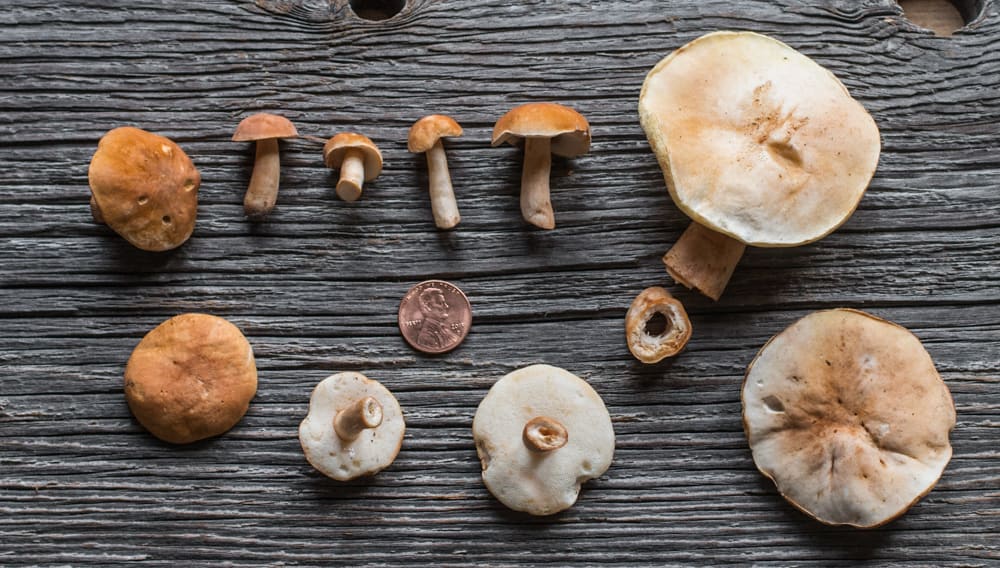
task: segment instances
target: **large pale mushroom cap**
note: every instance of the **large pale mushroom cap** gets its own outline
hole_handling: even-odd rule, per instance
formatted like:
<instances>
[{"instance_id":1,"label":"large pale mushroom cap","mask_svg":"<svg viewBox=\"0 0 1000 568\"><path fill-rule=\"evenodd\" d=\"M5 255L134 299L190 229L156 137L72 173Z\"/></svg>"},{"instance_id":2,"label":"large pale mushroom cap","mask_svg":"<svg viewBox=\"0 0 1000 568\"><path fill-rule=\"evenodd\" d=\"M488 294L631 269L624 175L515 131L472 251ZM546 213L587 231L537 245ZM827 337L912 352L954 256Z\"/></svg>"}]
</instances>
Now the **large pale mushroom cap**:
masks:
<instances>
[{"instance_id":1,"label":"large pale mushroom cap","mask_svg":"<svg viewBox=\"0 0 1000 568\"><path fill-rule=\"evenodd\" d=\"M245 414L257 388L257 372L251 346L237 327L225 319L210 315L193 313L175 316L162 323L147 334L132 352L125 370L125 395L130 409L138 421L155 436L167 442L183 444L221 434L233 427Z\"/></svg>"},{"instance_id":2,"label":"large pale mushroom cap","mask_svg":"<svg viewBox=\"0 0 1000 568\"><path fill-rule=\"evenodd\" d=\"M108 132L100 141L89 167L88 177L93 198L91 206L108 226L138 248L149 251L163 251L178 247L188 239L193 231L197 210L197 195L201 176L190 159L179 146L169 139L134 127L119 127Z\"/></svg>"},{"instance_id":3,"label":"large pale mushroom cap","mask_svg":"<svg viewBox=\"0 0 1000 568\"><path fill-rule=\"evenodd\" d=\"M873 527L894 520L933 488L952 454L948 436L957 421L950 392L939 376L930 357L917 338L905 328L859 311L839 309L812 313L771 339L760 351L748 369L742 392L744 425L757 468L774 481L780 493L794 505L823 523Z\"/></svg>"},{"instance_id":4,"label":"large pale mushroom cap","mask_svg":"<svg viewBox=\"0 0 1000 568\"><path fill-rule=\"evenodd\" d=\"M551 138L551 152L562 157L570 158L586 154L589 150L591 140L590 127L586 118L571 108L554 103L529 103L513 108L498 120L494 127L491 146L495 147L505 143L517 145L525 138Z\"/></svg>"},{"instance_id":5,"label":"large pale mushroom cap","mask_svg":"<svg viewBox=\"0 0 1000 568\"><path fill-rule=\"evenodd\" d=\"M575 504L582 483L603 474L612 462L615 439L609 414L601 398L585 381L563 369L547 365L534 365L511 372L495 383L478 407L473 424L473 433L483 469L483 480L490 492L507 507L535 515L549 515L563 510ZM528 448L523 438L525 424L540 416L549 417L561 423L568 433L568 441L560 448L543 453Z\"/></svg>"},{"instance_id":6,"label":"large pale mushroom cap","mask_svg":"<svg viewBox=\"0 0 1000 568\"><path fill-rule=\"evenodd\" d=\"M778 40L750 32L716 32L698 38L664 58L647 74L638 103L640 120L664 173L668 189L677 206L697 222L752 246L793 246L821 239L846 221L855 210L876 168L880 149L879 131L872 118L832 73Z\"/></svg>"},{"instance_id":7,"label":"large pale mushroom cap","mask_svg":"<svg viewBox=\"0 0 1000 568\"><path fill-rule=\"evenodd\" d=\"M343 372L329 376L316 386L311 396L308 414L299 426L299 439L307 460L318 470L329 477L341 481L376 473L391 464L399 452L405 431L405 426L402 411L396 399L382 384L356 372ZM373 397L381 406L382 422L376 427L363 430L355 439L347 441L340 438L334 429L334 421L338 413L366 397Z\"/></svg>"}]
</instances>

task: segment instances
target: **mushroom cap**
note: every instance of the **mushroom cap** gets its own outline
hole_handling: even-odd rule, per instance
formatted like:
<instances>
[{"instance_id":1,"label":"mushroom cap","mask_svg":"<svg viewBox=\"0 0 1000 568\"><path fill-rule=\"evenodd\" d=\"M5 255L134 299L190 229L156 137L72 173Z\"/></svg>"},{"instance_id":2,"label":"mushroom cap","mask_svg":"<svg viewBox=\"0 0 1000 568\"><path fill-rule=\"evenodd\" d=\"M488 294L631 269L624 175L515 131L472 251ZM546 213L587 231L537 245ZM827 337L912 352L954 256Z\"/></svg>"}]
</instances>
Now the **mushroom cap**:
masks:
<instances>
[{"instance_id":1,"label":"mushroom cap","mask_svg":"<svg viewBox=\"0 0 1000 568\"><path fill-rule=\"evenodd\" d=\"M233 142L254 141L268 139L298 137L297 128L287 118L277 115L266 113L259 113L244 118L239 124L232 138Z\"/></svg>"},{"instance_id":2,"label":"mushroom cap","mask_svg":"<svg viewBox=\"0 0 1000 568\"><path fill-rule=\"evenodd\" d=\"M566 509L575 503L582 483L603 474L611 464L615 442L615 437L610 417L601 397L587 382L561 368L539 364L513 371L496 382L478 407L473 424L473 433L483 470L482 475L487 489L508 508L536 515L550 515ZM539 416L551 418L562 424L568 432L568 440L563 447L541 454L526 447L523 437L525 424Z\"/></svg>"},{"instance_id":3,"label":"mushroom cap","mask_svg":"<svg viewBox=\"0 0 1000 568\"><path fill-rule=\"evenodd\" d=\"M460 125L453 119L445 115L436 114L423 117L414 123L409 132L408 141L408 151L415 153L422 153L428 151L440 138L461 136L463 131Z\"/></svg>"},{"instance_id":4,"label":"mushroom cap","mask_svg":"<svg viewBox=\"0 0 1000 568\"><path fill-rule=\"evenodd\" d=\"M571 108L553 103L529 103L511 109L497 121L493 130L492 143L493 148L504 143L519 145L524 138L551 138L551 153L568 158L586 154L589 150L591 138L589 122L580 114Z\"/></svg>"},{"instance_id":5,"label":"mushroom cap","mask_svg":"<svg viewBox=\"0 0 1000 568\"><path fill-rule=\"evenodd\" d=\"M367 137L358 133L346 132L335 135L327 141L323 149L324 159L327 167L335 169L340 168L348 149L358 149L364 154L365 181L372 181L380 175L383 163L382 156L377 146Z\"/></svg>"},{"instance_id":6,"label":"mushroom cap","mask_svg":"<svg viewBox=\"0 0 1000 568\"><path fill-rule=\"evenodd\" d=\"M308 414L299 426L299 439L306 458L312 466L325 475L339 481L345 481L364 475L374 474L391 464L399 452L405 431L405 424L400 406L395 398L383 385L357 372L342 372L328 377L319 383L312 392ZM338 436L334 428L334 420L339 412L365 397L374 397L382 407L382 420L380 426L363 430L355 440L345 441Z\"/></svg>"},{"instance_id":7,"label":"mushroom cap","mask_svg":"<svg viewBox=\"0 0 1000 568\"><path fill-rule=\"evenodd\" d=\"M795 246L821 239L846 221L855 209L876 169L880 148L879 130L872 118L831 72L778 40L750 32L715 32L694 40L663 59L647 75L639 99L640 122L663 171L669 191L676 205L696 222L748 244L769 247Z\"/></svg>"},{"instance_id":8,"label":"mushroom cap","mask_svg":"<svg viewBox=\"0 0 1000 568\"><path fill-rule=\"evenodd\" d=\"M233 427L245 414L257 388L257 373L251 345L237 327L223 318L205 314L189 313L170 318L146 334L130 355L125 371L125 395L130 409L140 423L156 437L171 443L184 444L221 434Z\"/></svg>"},{"instance_id":9,"label":"mushroom cap","mask_svg":"<svg viewBox=\"0 0 1000 568\"><path fill-rule=\"evenodd\" d=\"M177 144L167 138L133 127L119 127L108 132L101 139L89 167L88 178L94 201L105 223L134 246L147 251L162 251L176 248L185 242L193 232L197 210L197 195L200 184L200 175L191 160Z\"/></svg>"},{"instance_id":10,"label":"mushroom cap","mask_svg":"<svg viewBox=\"0 0 1000 568\"><path fill-rule=\"evenodd\" d=\"M742 391L744 426L757 468L774 481L779 492L796 507L823 523L867 528L881 525L896 518L934 487L952 454L948 436L957 421L950 392L939 376L930 357L917 338L905 328L860 311L837 309L811 313L772 338L760 351L748 368Z\"/></svg>"}]
</instances>

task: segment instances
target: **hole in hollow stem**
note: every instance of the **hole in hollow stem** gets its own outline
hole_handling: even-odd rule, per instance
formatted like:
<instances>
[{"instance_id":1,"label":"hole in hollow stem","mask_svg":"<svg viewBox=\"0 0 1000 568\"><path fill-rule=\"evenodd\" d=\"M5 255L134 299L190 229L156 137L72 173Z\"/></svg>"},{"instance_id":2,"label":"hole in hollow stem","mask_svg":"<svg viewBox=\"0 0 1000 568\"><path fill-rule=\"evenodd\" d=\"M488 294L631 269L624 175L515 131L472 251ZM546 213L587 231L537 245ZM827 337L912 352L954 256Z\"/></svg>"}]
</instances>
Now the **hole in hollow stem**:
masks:
<instances>
[{"instance_id":1,"label":"hole in hollow stem","mask_svg":"<svg viewBox=\"0 0 1000 568\"><path fill-rule=\"evenodd\" d=\"M898 4L907 19L918 26L932 31L935 35L945 37L951 36L954 32L977 19L985 8L986 0L898 0Z\"/></svg>"},{"instance_id":2,"label":"hole in hollow stem","mask_svg":"<svg viewBox=\"0 0 1000 568\"><path fill-rule=\"evenodd\" d=\"M667 332L670 326L670 322L666 316L660 312L656 312L646 321L644 329L645 333L652 336L657 336L662 335Z\"/></svg>"},{"instance_id":3,"label":"hole in hollow stem","mask_svg":"<svg viewBox=\"0 0 1000 568\"><path fill-rule=\"evenodd\" d=\"M405 6L406 0L350 0L350 4L351 8L357 16L363 19L373 21L380 21L388 19L398 14Z\"/></svg>"}]
</instances>

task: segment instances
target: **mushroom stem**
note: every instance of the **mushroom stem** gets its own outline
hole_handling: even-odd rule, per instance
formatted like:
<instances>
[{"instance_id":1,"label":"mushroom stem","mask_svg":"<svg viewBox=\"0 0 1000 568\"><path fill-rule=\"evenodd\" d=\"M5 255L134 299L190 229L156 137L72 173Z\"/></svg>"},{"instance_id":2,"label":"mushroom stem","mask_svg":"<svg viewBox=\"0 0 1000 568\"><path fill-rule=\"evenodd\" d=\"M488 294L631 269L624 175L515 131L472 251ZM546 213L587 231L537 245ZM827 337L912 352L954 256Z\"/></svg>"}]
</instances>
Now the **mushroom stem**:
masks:
<instances>
[{"instance_id":1,"label":"mushroom stem","mask_svg":"<svg viewBox=\"0 0 1000 568\"><path fill-rule=\"evenodd\" d=\"M667 271L675 281L708 297L717 301L725 288L746 247L742 242L693 222L689 226L670 250L664 255L663 260Z\"/></svg>"},{"instance_id":2,"label":"mushroom stem","mask_svg":"<svg viewBox=\"0 0 1000 568\"><path fill-rule=\"evenodd\" d=\"M551 142L549 138L527 137L525 141L524 152L524 161L522 175L522 188L520 200L522 214L525 220L541 229L551 229L555 227L554 215L551 203L549 186L551 165Z\"/></svg>"},{"instance_id":3,"label":"mushroom stem","mask_svg":"<svg viewBox=\"0 0 1000 568\"><path fill-rule=\"evenodd\" d=\"M428 169L431 205L436 226L441 229L451 229L459 223L461 218L458 210L446 157L442 143L439 139L426 153Z\"/></svg>"},{"instance_id":4,"label":"mushroom stem","mask_svg":"<svg viewBox=\"0 0 1000 568\"><path fill-rule=\"evenodd\" d=\"M280 157L277 139L260 139L256 143L256 154L254 166L246 195L244 199L245 214L251 219L261 219L267 216L274 208L278 194L280 175Z\"/></svg>"},{"instance_id":5,"label":"mushroom stem","mask_svg":"<svg viewBox=\"0 0 1000 568\"><path fill-rule=\"evenodd\" d=\"M549 452L563 447L568 441L568 433L565 427L555 419L544 416L538 416L527 422L524 428L522 437L525 444L531 450L542 452Z\"/></svg>"},{"instance_id":6,"label":"mushroom stem","mask_svg":"<svg viewBox=\"0 0 1000 568\"><path fill-rule=\"evenodd\" d=\"M334 419L334 430L340 438L346 441L354 440L366 429L378 427L381 423L383 418L383 412L381 404L373 397L369 396L359 400L337 413Z\"/></svg>"},{"instance_id":7,"label":"mushroom stem","mask_svg":"<svg viewBox=\"0 0 1000 568\"><path fill-rule=\"evenodd\" d=\"M351 148L346 151L341 167L341 175L336 187L336 193L343 201L353 202L360 198L365 177L364 156L363 152L358 149Z\"/></svg>"}]
</instances>

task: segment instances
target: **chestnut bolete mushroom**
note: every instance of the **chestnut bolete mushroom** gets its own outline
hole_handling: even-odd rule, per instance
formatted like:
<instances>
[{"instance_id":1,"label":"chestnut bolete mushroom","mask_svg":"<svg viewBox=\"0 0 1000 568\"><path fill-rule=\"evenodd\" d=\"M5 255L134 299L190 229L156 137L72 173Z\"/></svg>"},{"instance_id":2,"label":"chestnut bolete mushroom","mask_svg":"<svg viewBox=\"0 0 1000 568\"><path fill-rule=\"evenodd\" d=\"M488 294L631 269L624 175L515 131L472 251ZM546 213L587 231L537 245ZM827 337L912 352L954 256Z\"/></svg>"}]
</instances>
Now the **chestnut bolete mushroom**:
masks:
<instances>
[{"instance_id":1,"label":"chestnut bolete mushroom","mask_svg":"<svg viewBox=\"0 0 1000 568\"><path fill-rule=\"evenodd\" d=\"M376 473L391 464L399 452L404 434L405 425L401 409L396 399L383 385L356 372L343 372L327 377L316 386L311 396L308 414L299 426L299 439L305 455L310 464L326 476L342 481Z\"/></svg>"},{"instance_id":2,"label":"chestnut bolete mushroom","mask_svg":"<svg viewBox=\"0 0 1000 568\"><path fill-rule=\"evenodd\" d=\"M410 129L408 140L408 151L415 153L426 153L432 211L436 226L441 229L451 229L459 223L461 218L458 210L444 149L441 141L443 137L461 136L463 132L461 126L453 119L444 115L429 115L418 120Z\"/></svg>"},{"instance_id":3,"label":"chestnut bolete mushroom","mask_svg":"<svg viewBox=\"0 0 1000 568\"><path fill-rule=\"evenodd\" d=\"M257 388L257 373L252 348L238 328L223 318L204 314L193 313L175 316L162 323L147 334L132 352L125 370L125 395L130 409L140 423L156 437L171 443L184 444L224 433L234 426L245 414Z\"/></svg>"},{"instance_id":4,"label":"chestnut bolete mushroom","mask_svg":"<svg viewBox=\"0 0 1000 568\"><path fill-rule=\"evenodd\" d=\"M294 125L287 119L281 116L265 113L258 113L243 119L239 124L232 138L233 141L241 142L250 141L256 142L256 153L253 171L244 202L245 213L250 219L257 220L264 218L274 209L278 193L280 178L280 159L278 139L297 137L298 133Z\"/></svg>"},{"instance_id":5,"label":"chestnut bolete mushroom","mask_svg":"<svg viewBox=\"0 0 1000 568\"><path fill-rule=\"evenodd\" d=\"M335 169L340 168L341 172L336 188L337 195L342 199L349 202L355 201L361 196L364 182L373 180L378 177L381 172L383 163L381 154L378 148L368 137L355 133L347 132L338 134L327 141L323 149L325 164L330 168Z\"/></svg>"},{"instance_id":6,"label":"chestnut bolete mushroom","mask_svg":"<svg viewBox=\"0 0 1000 568\"><path fill-rule=\"evenodd\" d=\"M742 391L744 426L757 468L774 481L779 492L792 504L823 523L867 528L882 525L898 517L933 488L952 455L949 436L956 419L951 395L919 340L905 328L857 310L840 309L811 313L774 337L761 349L748 368Z\"/></svg>"},{"instance_id":7,"label":"chestnut bolete mushroom","mask_svg":"<svg viewBox=\"0 0 1000 568\"><path fill-rule=\"evenodd\" d=\"M575 504L582 483L603 474L610 465L614 450L615 438L609 414L601 398L585 381L563 369L547 365L534 365L511 372L495 383L478 407L473 424L473 433L483 470L483 480L489 491L508 508L536 515L551 515Z\"/></svg>"},{"instance_id":8,"label":"chestnut bolete mushroom","mask_svg":"<svg viewBox=\"0 0 1000 568\"><path fill-rule=\"evenodd\" d=\"M190 159L179 146L169 139L134 127L119 127L108 132L101 139L89 166L88 177L92 195L90 205L95 222L106 224L133 245L146 251L164 251L178 247L188 239L193 231L197 210L197 195L201 176Z\"/></svg>"},{"instance_id":9,"label":"chestnut bolete mushroom","mask_svg":"<svg viewBox=\"0 0 1000 568\"><path fill-rule=\"evenodd\" d=\"M854 211L876 169L880 147L879 130L871 117L832 73L778 40L750 32L717 32L700 37L661 60L647 75L640 95L639 116L675 204L694 221L664 258L668 273L678 282L718 300L746 246L791 247L819 240L845 222Z\"/></svg>"},{"instance_id":10,"label":"chestnut bolete mushroom","mask_svg":"<svg viewBox=\"0 0 1000 568\"><path fill-rule=\"evenodd\" d=\"M626 339L630 351L639 361L649 364L656 363L668 357L674 356L684 348L691 336L692 328L686 311L681 303L662 287L651 287L644 290L634 299L627 312L625 320ZM662 329L651 329L658 318L662 318Z\"/></svg>"},{"instance_id":11,"label":"chestnut bolete mushroom","mask_svg":"<svg viewBox=\"0 0 1000 568\"><path fill-rule=\"evenodd\" d=\"M550 186L551 154L569 158L586 154L589 150L591 138L589 123L585 118L573 109L554 103L529 103L510 110L497 121L493 131L492 146L496 147L504 143L519 145L522 139L524 144L524 160L522 174L521 209L524 219L535 226L545 229L552 229L556 226L550 196Z\"/></svg>"}]
</instances>

